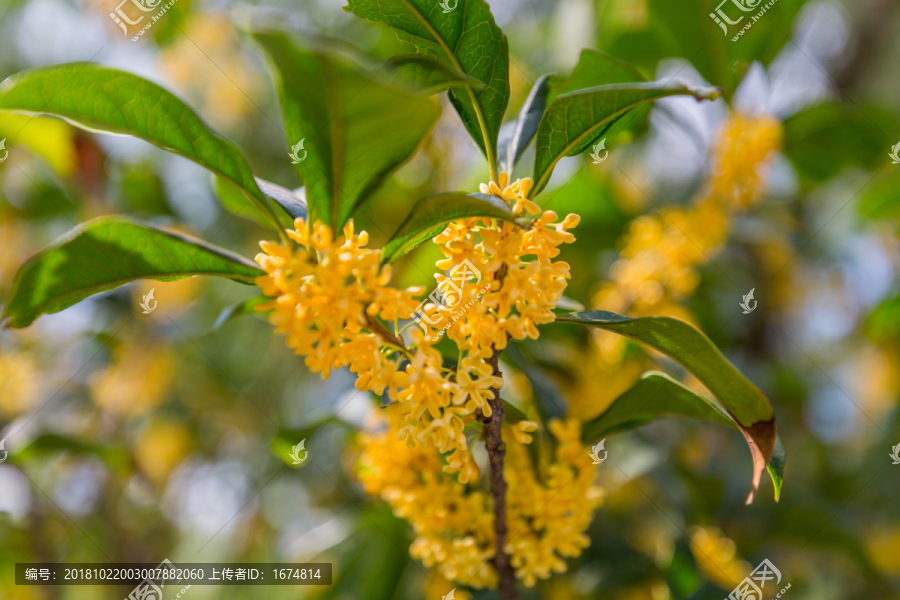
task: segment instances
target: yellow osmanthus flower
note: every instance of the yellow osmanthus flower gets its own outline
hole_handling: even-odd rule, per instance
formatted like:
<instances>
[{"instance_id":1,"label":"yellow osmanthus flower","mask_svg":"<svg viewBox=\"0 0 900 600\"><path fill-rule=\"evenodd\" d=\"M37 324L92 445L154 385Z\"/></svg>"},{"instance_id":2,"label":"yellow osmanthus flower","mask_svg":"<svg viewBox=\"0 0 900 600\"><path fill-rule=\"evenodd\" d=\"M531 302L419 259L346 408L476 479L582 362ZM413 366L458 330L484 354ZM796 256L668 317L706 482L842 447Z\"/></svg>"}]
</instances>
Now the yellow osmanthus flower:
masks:
<instances>
[{"instance_id":1,"label":"yellow osmanthus flower","mask_svg":"<svg viewBox=\"0 0 900 600\"><path fill-rule=\"evenodd\" d=\"M9 418L14 417L33 406L38 397L38 391L39 369L37 361L29 354L23 353L6 353L0 355L0 415Z\"/></svg>"},{"instance_id":2,"label":"yellow osmanthus flower","mask_svg":"<svg viewBox=\"0 0 900 600\"><path fill-rule=\"evenodd\" d=\"M590 543L589 537L584 533L590 524L593 512L602 502L601 489L593 485L594 469L588 450L581 442L581 430L578 422L571 419L565 422L556 420L550 422L549 428L558 442L554 463L537 467L544 472L543 481L539 480L526 447L518 442L507 443L507 457L506 476L508 481L507 504L507 519L510 535L505 549L518 576L527 587L533 587L538 579L547 579L554 573L564 573L567 569L565 558L578 556Z\"/></svg>"},{"instance_id":3,"label":"yellow osmanthus flower","mask_svg":"<svg viewBox=\"0 0 900 600\"><path fill-rule=\"evenodd\" d=\"M359 477L368 493L380 496L392 506L396 515L410 521L416 536L409 553L451 582L479 588L496 586L497 576L491 562L496 550L491 499L479 486L465 485L441 470L442 456L421 445L410 447L398 439L398 432L405 424L405 405L397 404L386 408L388 426L377 432L359 434L364 449L359 460ZM517 575L527 587L566 569L565 558L578 556L590 541L584 533L590 523L593 510L601 503L601 491L593 485L594 469L586 447L581 444L579 425L575 422L553 422L550 429L559 442L554 462L537 466L544 477L539 478L525 445L519 442L519 434L537 429L536 423L524 421L504 428L504 438L507 448L507 525L510 536L506 548Z\"/></svg>"}]
</instances>

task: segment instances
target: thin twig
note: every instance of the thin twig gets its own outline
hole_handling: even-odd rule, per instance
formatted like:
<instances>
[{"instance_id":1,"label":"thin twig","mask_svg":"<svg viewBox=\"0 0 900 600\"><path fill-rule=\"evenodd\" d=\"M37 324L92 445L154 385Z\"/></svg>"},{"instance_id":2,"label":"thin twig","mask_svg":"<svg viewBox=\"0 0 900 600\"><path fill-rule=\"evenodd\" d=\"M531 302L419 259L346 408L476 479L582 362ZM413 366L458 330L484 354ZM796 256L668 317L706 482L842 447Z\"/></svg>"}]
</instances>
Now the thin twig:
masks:
<instances>
[{"instance_id":1,"label":"thin twig","mask_svg":"<svg viewBox=\"0 0 900 600\"><path fill-rule=\"evenodd\" d=\"M496 549L492 562L499 576L498 592L504 600L518 600L519 596L515 585L515 573L505 549L507 533L506 510L506 501L507 485L504 474L504 466L506 447L502 439L502 428L504 417L503 403L500 398L500 388L491 388L494 397L489 400L492 413L490 417L485 417L478 411L479 419L483 424L482 436L485 442L489 458L492 502L493 506ZM501 351L492 346L493 351L490 361L493 376L500 376L499 359ZM494 276L502 285L508 268L504 263Z\"/></svg>"},{"instance_id":2,"label":"thin twig","mask_svg":"<svg viewBox=\"0 0 900 600\"><path fill-rule=\"evenodd\" d=\"M499 576L499 584L498 591L504 600L518 600L518 593L515 586L515 574L505 549L507 532L506 511L506 499L507 485L504 475L504 463L506 447L502 439L502 430L504 411L499 388L491 388L494 396L489 402L492 412L490 417L481 417L483 428L482 434L485 441L489 458L491 486L496 542L496 551L492 562ZM492 372L495 376L499 374L499 360L500 350L494 349L491 359Z\"/></svg>"}]
</instances>

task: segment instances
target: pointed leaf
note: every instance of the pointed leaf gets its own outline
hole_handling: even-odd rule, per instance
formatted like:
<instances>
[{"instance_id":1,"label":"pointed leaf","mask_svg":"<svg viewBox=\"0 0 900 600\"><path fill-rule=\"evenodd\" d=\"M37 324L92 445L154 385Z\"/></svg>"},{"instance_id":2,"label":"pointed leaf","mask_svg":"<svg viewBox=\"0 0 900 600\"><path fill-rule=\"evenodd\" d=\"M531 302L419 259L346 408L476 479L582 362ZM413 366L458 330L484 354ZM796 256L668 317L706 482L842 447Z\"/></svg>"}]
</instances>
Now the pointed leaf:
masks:
<instances>
[{"instance_id":1,"label":"pointed leaf","mask_svg":"<svg viewBox=\"0 0 900 600\"><path fill-rule=\"evenodd\" d=\"M307 202L302 189L294 191L257 177L255 179L261 190L264 194L278 205L285 213L291 217L291 225L293 225L293 220L300 218L307 221Z\"/></svg>"},{"instance_id":2,"label":"pointed leaf","mask_svg":"<svg viewBox=\"0 0 900 600\"><path fill-rule=\"evenodd\" d=\"M442 231L449 222L459 219L482 217L500 219L521 224L505 201L490 195L478 193L470 194L455 192L447 192L428 196L419 200L384 247L382 263L393 263L419 245L432 238Z\"/></svg>"},{"instance_id":3,"label":"pointed leaf","mask_svg":"<svg viewBox=\"0 0 900 600\"><path fill-rule=\"evenodd\" d=\"M582 428L582 437L587 443L613 432L634 427L662 416L680 416L714 421L730 427L735 427L733 420L717 405L662 372L651 371L644 374L636 384L617 398L604 413L585 423Z\"/></svg>"},{"instance_id":4,"label":"pointed leaf","mask_svg":"<svg viewBox=\"0 0 900 600\"><path fill-rule=\"evenodd\" d=\"M433 0L349 0L345 9L372 22L384 24L394 29L400 39L414 44L419 51L446 61L455 68L484 83L486 87L480 91L468 86L463 90L456 88L450 90L449 97L467 129L493 169L497 164L497 139L510 95L508 50L506 37L497 26L485 0L459 0L455 9L449 12L443 11L439 3Z\"/></svg>"},{"instance_id":5,"label":"pointed leaf","mask_svg":"<svg viewBox=\"0 0 900 600\"><path fill-rule=\"evenodd\" d=\"M436 101L380 83L340 58L299 48L285 35L274 33L257 33L255 38L267 53L275 72L289 146L304 142L302 160L292 165L305 184L310 220L319 220L339 230L354 211L380 184L387 176L410 158L440 114Z\"/></svg>"},{"instance_id":6,"label":"pointed leaf","mask_svg":"<svg viewBox=\"0 0 900 600\"><path fill-rule=\"evenodd\" d=\"M740 430L734 420L714 402L661 372L651 371L644 374L639 382L617 398L604 413L582 425L582 437L587 444L605 435L639 426L660 417L676 416L710 420ZM779 500L783 481L784 449L780 439L776 438L775 450L767 468L773 482L775 501Z\"/></svg>"},{"instance_id":7,"label":"pointed leaf","mask_svg":"<svg viewBox=\"0 0 900 600\"><path fill-rule=\"evenodd\" d=\"M731 417L735 420L749 445L754 464L753 487L747 502L753 501L762 473L772 457L776 438L776 427L774 413L766 396L731 364L705 335L686 322L669 317L654 317L632 318L606 311L587 311L556 316L556 322L580 324L594 326L626 336L641 342L665 354L683 366L711 391Z\"/></svg>"},{"instance_id":8,"label":"pointed leaf","mask_svg":"<svg viewBox=\"0 0 900 600\"><path fill-rule=\"evenodd\" d=\"M434 94L454 86L469 86L473 89L480 90L486 87L484 83L468 75L446 62L425 54L402 54L390 58L387 62L387 66L395 71L405 80L418 89Z\"/></svg>"},{"instance_id":9,"label":"pointed leaf","mask_svg":"<svg viewBox=\"0 0 900 600\"><path fill-rule=\"evenodd\" d=\"M71 63L49 67L27 70L13 75L0 84L0 111L4 110L30 114L48 114L61 117L80 127L135 136L157 146L188 158L242 188L261 211L278 227L277 217L256 184L248 163L238 148L209 129L191 109L174 95L158 85L133 74L88 63Z\"/></svg>"},{"instance_id":10,"label":"pointed leaf","mask_svg":"<svg viewBox=\"0 0 900 600\"><path fill-rule=\"evenodd\" d=\"M197 275L220 276L251 285L257 276L265 274L255 263L221 248L214 247L199 239L122 219L102 217L78 226L47 249L30 258L17 272L3 316L7 326L15 328L26 327L42 314L58 312L94 294L112 289L139 279L171 281Z\"/></svg>"},{"instance_id":11,"label":"pointed leaf","mask_svg":"<svg viewBox=\"0 0 900 600\"><path fill-rule=\"evenodd\" d=\"M594 49L584 48L580 56L578 63L570 76L557 84L553 85L548 101L552 102L560 95L598 86L634 82L644 82L645 78L638 69L631 64Z\"/></svg>"},{"instance_id":12,"label":"pointed leaf","mask_svg":"<svg viewBox=\"0 0 900 600\"><path fill-rule=\"evenodd\" d=\"M537 135L534 174L535 184L530 193L530 197L535 197L547 184L557 162L565 156L574 156L588 148L594 140L603 135L617 120L634 108L663 97L678 95L692 95L698 100L711 100L720 96L722 91L717 88L691 88L682 84L639 83L633 83L606 85L584 89L560 95L548 107L540 124Z\"/></svg>"},{"instance_id":13,"label":"pointed leaf","mask_svg":"<svg viewBox=\"0 0 900 600\"><path fill-rule=\"evenodd\" d=\"M552 74L545 74L536 81L520 111L512 136L506 148L501 149L501 162L504 171L511 176L523 153L536 133L545 109L548 95L550 91L550 78Z\"/></svg>"}]
</instances>

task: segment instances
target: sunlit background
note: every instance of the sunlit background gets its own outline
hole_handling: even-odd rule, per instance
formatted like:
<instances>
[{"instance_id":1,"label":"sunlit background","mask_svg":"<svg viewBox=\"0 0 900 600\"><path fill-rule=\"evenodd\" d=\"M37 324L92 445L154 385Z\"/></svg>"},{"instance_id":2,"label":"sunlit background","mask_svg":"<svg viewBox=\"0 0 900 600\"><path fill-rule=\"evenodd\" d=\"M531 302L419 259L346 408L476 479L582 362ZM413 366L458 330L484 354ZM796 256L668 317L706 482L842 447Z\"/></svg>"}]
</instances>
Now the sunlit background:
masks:
<instances>
[{"instance_id":1,"label":"sunlit background","mask_svg":"<svg viewBox=\"0 0 900 600\"><path fill-rule=\"evenodd\" d=\"M754 505L745 507L751 460L739 433L705 423L665 420L607 440L609 462L597 470L605 498L590 529L591 545L563 574L539 583L528 598L638 600L721 599L764 557L779 567L793 600L900 598L900 470L888 456L900 439L900 299L898 295L900 171L888 155L900 137L900 11L893 1L780 0L747 34L734 43L711 21L712 0L506 0L491 2L492 13L509 38L513 116L540 74L571 71L585 46L637 63L647 77L721 86L727 97L708 103L678 97L657 102L637 135L607 138L608 160L595 165L588 155L562 160L542 197L542 208L582 215L575 242L562 250L573 276L566 295L585 306L638 314L672 314L696 323L771 399L788 456L782 500L776 505L768 480ZM0 599L124 598L123 586L16 587L10 575L14 562L319 561L335 563L334 587L192 587L189 598L440 598L450 588L407 553L413 532L382 500L368 496L357 479L358 431L372 424L379 400L355 390L349 372L335 372L326 382L310 374L263 319L247 315L214 327L220 311L255 294L228 281L192 279L169 283L142 281L93 297L24 329L0 331L0 434L10 455L0 469ZM180 0L136 43L109 18L117 0L2 0L0 4L0 75L62 62L93 61L140 74L169 88L245 152L258 176L297 189L270 74L245 31L251 23L276 23L303 36L322 34L344 38L378 59L409 51L390 31L343 12L340 2L243 2ZM0 165L0 304L8 297L15 272L26 259L81 222L100 215L123 214L190 233L252 258L271 232L222 208L203 168L136 139L85 132L57 119L3 113L0 128L8 156ZM678 370L619 341L565 327L543 328L541 341L520 347L550 378L542 391L513 365L504 365L507 399L526 406L537 393L560 394L575 417L595 417L648 366ZM473 190L488 178L486 165L445 98L443 115L421 150L386 183L356 219L380 248L418 198L442 190ZM719 143L745 121L773 126L776 150L763 156L752 196L725 216L702 211L703 190L740 171L761 142L752 136L721 162L710 159ZM684 217L685 233L711 237L701 256L638 252L667 246L662 209ZM437 250L425 244L397 266L395 283L433 287ZM648 284L655 270L684 269L664 292ZM298 469L290 464L290 447L305 438L310 459ZM738 304L752 288L759 308L745 315ZM153 288L158 307L144 315L139 302ZM531 150L518 169L525 175L534 156Z\"/></svg>"}]
</instances>

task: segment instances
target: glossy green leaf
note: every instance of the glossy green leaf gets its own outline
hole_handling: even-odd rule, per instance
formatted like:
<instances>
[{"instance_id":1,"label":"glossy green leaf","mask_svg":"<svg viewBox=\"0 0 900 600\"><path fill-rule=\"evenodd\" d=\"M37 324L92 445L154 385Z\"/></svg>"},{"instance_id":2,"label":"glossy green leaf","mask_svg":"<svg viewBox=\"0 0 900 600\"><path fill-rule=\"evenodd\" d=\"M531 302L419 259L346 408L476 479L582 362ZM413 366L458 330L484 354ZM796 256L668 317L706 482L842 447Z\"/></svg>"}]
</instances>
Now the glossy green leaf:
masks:
<instances>
[{"instance_id":1,"label":"glossy green leaf","mask_svg":"<svg viewBox=\"0 0 900 600\"><path fill-rule=\"evenodd\" d=\"M597 50L587 48L582 50L579 61L568 78L553 85L548 100L552 102L560 95L594 87L613 84L645 81L645 78L637 68L630 64Z\"/></svg>"},{"instance_id":2,"label":"glossy green leaf","mask_svg":"<svg viewBox=\"0 0 900 600\"><path fill-rule=\"evenodd\" d=\"M266 51L275 71L288 142L300 161L292 165L305 184L310 221L320 220L338 230L387 176L410 158L439 115L439 107L435 101L379 82L338 57L301 49L283 34L259 33L254 37Z\"/></svg>"},{"instance_id":3,"label":"glossy green leaf","mask_svg":"<svg viewBox=\"0 0 900 600\"><path fill-rule=\"evenodd\" d=\"M78 226L51 246L32 257L17 271L3 315L6 326L16 328L26 327L42 314L58 312L94 294L112 289L139 279L171 281L197 275L218 276L249 284L264 273L255 263L226 250L212 246L202 240L123 219L102 217Z\"/></svg>"},{"instance_id":4,"label":"glossy green leaf","mask_svg":"<svg viewBox=\"0 0 900 600\"><path fill-rule=\"evenodd\" d=\"M720 96L722 91L717 88L692 88L681 84L637 83L605 85L561 94L548 107L540 124L537 135L534 174L535 184L529 195L533 198L546 186L557 162L565 156L574 156L588 148L595 139L603 135L615 121L633 109L654 100L668 96L689 95L699 100L711 100Z\"/></svg>"},{"instance_id":5,"label":"glossy green leaf","mask_svg":"<svg viewBox=\"0 0 900 600\"><path fill-rule=\"evenodd\" d=\"M305 220L307 219L307 205L302 188L296 191L288 189L257 177L255 179L260 188L263 193L280 207L290 218L290 224L293 225L293 221L298 218Z\"/></svg>"},{"instance_id":6,"label":"glossy green leaf","mask_svg":"<svg viewBox=\"0 0 900 600\"><path fill-rule=\"evenodd\" d=\"M450 100L460 115L465 126L487 159L493 170L497 165L497 139L510 96L508 47L506 37L497 26L485 0L459 0L455 9L448 12L442 9L440 3L432 0L349 0L345 9L372 22L384 24L394 29L400 39L414 44L420 52L445 60L455 68L484 83L486 87L480 91L468 86L463 90L454 88L449 91Z\"/></svg>"},{"instance_id":7,"label":"glossy green leaf","mask_svg":"<svg viewBox=\"0 0 900 600\"><path fill-rule=\"evenodd\" d=\"M501 154L500 161L504 171L511 176L520 159L536 133L545 109L548 95L550 91L551 74L547 74L538 78L528 95L521 109L511 136L505 148L501 148Z\"/></svg>"},{"instance_id":8,"label":"glossy green leaf","mask_svg":"<svg viewBox=\"0 0 900 600\"><path fill-rule=\"evenodd\" d=\"M733 420L719 406L662 372L651 371L644 374L636 384L617 398L604 413L583 424L582 435L585 441L590 442L608 434L642 424L663 416L675 416L695 418L714 421L730 427L735 427Z\"/></svg>"},{"instance_id":9,"label":"glossy green leaf","mask_svg":"<svg viewBox=\"0 0 900 600\"><path fill-rule=\"evenodd\" d=\"M636 384L617 398L604 413L582 425L582 436L586 443L591 443L609 434L633 428L661 417L685 417L712 421L739 430L734 420L717 404L665 374L657 371L649 371ZM785 456L781 440L776 437L775 448L767 469L773 482L775 501L779 500L782 487Z\"/></svg>"},{"instance_id":10,"label":"glossy green leaf","mask_svg":"<svg viewBox=\"0 0 900 600\"><path fill-rule=\"evenodd\" d=\"M218 332L226 323L238 317L246 315L257 315L263 317L264 313L256 310L257 306L263 303L268 302L274 299L263 295L257 295L241 302L230 305L224 308L219 314L213 326L212 331L214 333Z\"/></svg>"},{"instance_id":11,"label":"glossy green leaf","mask_svg":"<svg viewBox=\"0 0 900 600\"><path fill-rule=\"evenodd\" d=\"M776 429L774 413L766 396L731 364L705 335L686 322L670 317L654 317L632 318L606 311L588 311L557 316L555 321L593 326L635 339L665 354L680 364L690 372L713 393L725 410L738 425L750 448L754 466L753 486L747 502L751 502L758 488L762 473L772 458L776 439Z\"/></svg>"},{"instance_id":12,"label":"glossy green leaf","mask_svg":"<svg viewBox=\"0 0 900 600\"><path fill-rule=\"evenodd\" d=\"M784 472L786 457L784 446L780 438L776 436L776 441L775 446L771 460L767 466L767 470L774 484L774 496L777 503L780 499L783 484Z\"/></svg>"},{"instance_id":13,"label":"glossy green leaf","mask_svg":"<svg viewBox=\"0 0 900 600\"><path fill-rule=\"evenodd\" d=\"M69 63L60 65L23 71L8 78L0 86L0 109L29 114L48 114L61 117L80 127L134 136L192 160L243 189L261 212L267 216L275 227L279 227L276 215L257 185L247 161L238 148L209 129L187 105L159 85L132 74L88 63Z\"/></svg>"},{"instance_id":14,"label":"glossy green leaf","mask_svg":"<svg viewBox=\"0 0 900 600\"><path fill-rule=\"evenodd\" d=\"M394 71L415 88L431 94L439 92L454 86L468 86L476 90L480 90L486 87L484 83L470 76L444 61L425 54L401 54L388 59L387 66Z\"/></svg>"},{"instance_id":15,"label":"glossy green leaf","mask_svg":"<svg viewBox=\"0 0 900 600\"><path fill-rule=\"evenodd\" d=\"M505 201L490 195L478 193L470 194L455 192L447 192L428 196L418 201L398 229L384 246L382 262L393 263L419 245L432 238L442 231L447 223L457 219L479 217L500 219L521 224Z\"/></svg>"}]
</instances>

